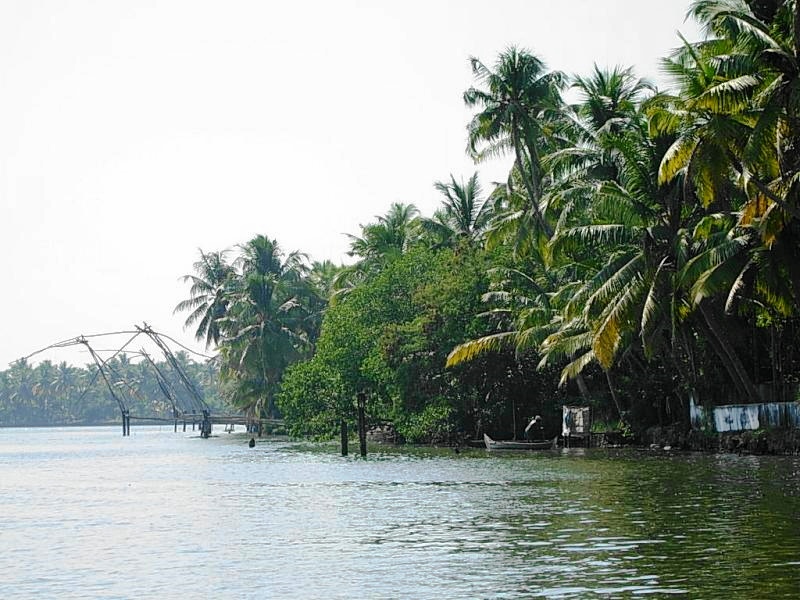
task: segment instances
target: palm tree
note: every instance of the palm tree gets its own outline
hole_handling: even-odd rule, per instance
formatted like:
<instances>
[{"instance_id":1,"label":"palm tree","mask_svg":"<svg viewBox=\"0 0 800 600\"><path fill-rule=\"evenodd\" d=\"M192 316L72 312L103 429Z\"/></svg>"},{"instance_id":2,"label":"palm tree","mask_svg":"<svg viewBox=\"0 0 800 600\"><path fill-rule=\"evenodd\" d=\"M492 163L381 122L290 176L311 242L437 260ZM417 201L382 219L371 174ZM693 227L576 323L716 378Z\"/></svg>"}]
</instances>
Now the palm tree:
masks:
<instances>
[{"instance_id":1,"label":"palm tree","mask_svg":"<svg viewBox=\"0 0 800 600\"><path fill-rule=\"evenodd\" d=\"M544 174L540 159L550 146L562 111L561 91L565 83L565 75L556 71L547 72L544 62L527 51L512 47L500 54L493 70L473 56L470 60L473 74L480 87L470 87L464 94L465 105L478 109L468 127L468 150L476 161L503 154L509 150L513 152L517 172L527 193L533 216L542 232L549 237L552 231L539 205L542 199Z\"/></svg>"},{"instance_id":2,"label":"palm tree","mask_svg":"<svg viewBox=\"0 0 800 600\"><path fill-rule=\"evenodd\" d=\"M775 221L800 220L800 190L797 186L800 163L795 150L800 144L800 125L797 112L800 101L800 18L794 2L785 2L775 11L759 11L775 15L772 23L762 22L746 2L739 0L696 0L689 13L699 20L713 38L697 44L686 44L671 58L664 61L665 68L681 86L681 96L668 98L665 110L653 114L656 127L680 134L662 163L661 179L667 181L683 170L687 171L700 199L707 205L721 197L729 196L732 181L736 181L747 198L746 216L759 219L767 216L774 203L781 210L770 216L772 232L783 224Z\"/></svg>"},{"instance_id":3,"label":"palm tree","mask_svg":"<svg viewBox=\"0 0 800 600\"><path fill-rule=\"evenodd\" d=\"M615 181L619 178L619 153L615 146L616 140L627 131L633 129L643 130L646 125L639 108L648 93L654 92L655 88L647 80L635 78L632 68L601 69L596 64L590 77L574 77L573 88L579 91L580 101L575 105L571 106L568 133L571 144L556 150L543 158L543 166L553 173L547 202L549 209L558 216L555 229L556 233L571 225L580 224L591 209L591 203L595 200L598 182Z\"/></svg>"},{"instance_id":4,"label":"palm tree","mask_svg":"<svg viewBox=\"0 0 800 600\"><path fill-rule=\"evenodd\" d=\"M684 186L687 203L696 197L712 212L695 228L694 255L680 272L681 284L688 293L689 311L699 311L711 342L743 396L752 401L760 401L749 376L727 340L721 311L748 310L764 323L795 314L800 303L800 264L797 259L800 246L800 214L796 184L800 170L795 149L800 143L797 113L798 58L795 25L800 25L795 3L782 3L773 11L758 11L762 15L772 15L772 22L762 21L745 1L736 0L701 0L693 3L689 13L702 23L712 38L697 44L686 44L663 64L679 85L680 94L655 98L649 109L653 131L674 135L675 141L664 156L658 176L664 184L678 179L692 184ZM726 299L721 303L715 299L721 295Z\"/></svg>"},{"instance_id":5,"label":"palm tree","mask_svg":"<svg viewBox=\"0 0 800 600\"><path fill-rule=\"evenodd\" d=\"M597 137L598 132L620 133L631 120L636 118L639 106L645 95L655 91L654 85L647 80L635 77L632 67L624 68L619 66L609 69L602 69L595 64L592 73L589 77L574 76L573 87L580 91L580 101L576 108L576 113L583 123L589 125L593 133L592 137Z\"/></svg>"},{"instance_id":6,"label":"palm tree","mask_svg":"<svg viewBox=\"0 0 800 600\"><path fill-rule=\"evenodd\" d=\"M589 392L581 373L588 364L597 362L590 320L581 311L575 311L570 299L602 269L607 258L588 246L580 251L574 247L568 256L553 255L556 245L536 237L535 216L514 184L520 175L513 170L507 185L499 186L492 195L500 207L491 228L489 239L491 244L510 242L524 269L506 269L500 291L487 295L487 299L501 302L502 309L512 317L504 331L462 344L451 353L447 364L454 364L488 350L495 350L511 343L518 353L531 349L542 351L540 367L567 362L562 373L562 384L575 379L584 398ZM584 96L581 104L564 109L561 118L553 118L551 122L559 124L562 142L571 141L567 146L548 145L550 152L540 157L541 173L549 173L543 180L540 209L549 208L548 218L556 217L556 234L574 227L590 224L604 206L609 209L616 200L598 196L598 184L603 181L614 182L624 167L620 157L624 149L611 144L632 129L640 138L646 134L643 118L638 108L642 95L653 88L646 81L635 78L631 69L604 71L596 67L591 78L576 78L576 85ZM619 404L609 379L612 395L619 410ZM640 170L631 169L631 176L641 175Z\"/></svg>"},{"instance_id":7,"label":"palm tree","mask_svg":"<svg viewBox=\"0 0 800 600\"><path fill-rule=\"evenodd\" d=\"M191 327L197 324L195 337L198 341L205 340L206 349L212 345L217 346L222 335L220 323L226 314L228 306L228 286L234 272L233 267L226 262L225 257L226 251L206 253L200 250L200 259L192 265L196 274L190 274L183 277L183 282L191 282L190 297L182 301L175 307L174 312L191 311L185 322L185 327Z\"/></svg>"},{"instance_id":8,"label":"palm tree","mask_svg":"<svg viewBox=\"0 0 800 600\"><path fill-rule=\"evenodd\" d=\"M79 379L79 370L63 361L57 365L56 372L52 385L52 390L56 399L59 401L60 416L65 422L69 422L73 417L71 407L67 405L70 397L74 395L77 391Z\"/></svg>"},{"instance_id":9,"label":"palm tree","mask_svg":"<svg viewBox=\"0 0 800 600\"><path fill-rule=\"evenodd\" d=\"M242 253L235 263L241 274L228 296L228 311L220 323L225 335L221 344L223 359L223 372L235 382L233 394L234 402L257 417L263 408L272 416L274 412L274 393L285 368L292 362L302 356L308 346L307 309L303 302L308 295L308 287L303 279L307 271L305 254L293 252L285 256L276 241L260 235L239 247Z\"/></svg>"},{"instance_id":10,"label":"palm tree","mask_svg":"<svg viewBox=\"0 0 800 600\"><path fill-rule=\"evenodd\" d=\"M416 241L415 232L419 211L414 204L393 203L385 215L376 217L377 221L361 226L361 236L346 234L350 239L350 249L347 255L359 258L357 262L341 269L334 279L331 300L332 304L343 298L353 289L368 277L378 272L390 261L401 255Z\"/></svg>"},{"instance_id":11,"label":"palm tree","mask_svg":"<svg viewBox=\"0 0 800 600\"><path fill-rule=\"evenodd\" d=\"M523 306L516 310L515 341L517 346L532 345L541 352L540 366L567 363L562 372L562 384L573 378L585 394L585 386L580 380L581 373L590 363L599 363L606 373L610 390L618 411L623 412L611 379L611 372L624 350L640 343L646 355L652 355L669 330L675 301L674 272L683 262L681 251L685 235L682 220L686 215L677 201L679 186L658 186L657 171L663 146L648 138L644 127L637 125L628 127L623 133L607 137L605 142L616 158L619 181L595 181L591 198L574 222L559 231L550 243L551 262L547 271L550 278L534 296L527 295Z\"/></svg>"},{"instance_id":12,"label":"palm tree","mask_svg":"<svg viewBox=\"0 0 800 600\"><path fill-rule=\"evenodd\" d=\"M362 225L362 236L356 236L347 234L351 241L351 248L347 255L358 257L364 260L379 263L389 260L405 251L413 239L411 235L411 226L417 217L419 212L413 204L393 203L387 213L382 216L376 216L377 221L366 225Z\"/></svg>"},{"instance_id":13,"label":"palm tree","mask_svg":"<svg viewBox=\"0 0 800 600\"><path fill-rule=\"evenodd\" d=\"M313 287L319 298L326 300L330 297L332 290L334 280L342 267L328 260L322 261L314 261L308 274L307 280Z\"/></svg>"},{"instance_id":14,"label":"palm tree","mask_svg":"<svg viewBox=\"0 0 800 600\"><path fill-rule=\"evenodd\" d=\"M471 245L480 240L484 235L492 215L491 204L485 199L481 199L481 188L476 171L467 182L458 182L451 174L449 182L437 182L433 185L444 197L441 208L437 210L432 218L422 218L419 222L422 231L436 241L436 245L454 247L462 240Z\"/></svg>"},{"instance_id":15,"label":"palm tree","mask_svg":"<svg viewBox=\"0 0 800 600\"><path fill-rule=\"evenodd\" d=\"M315 343L319 335L323 319L333 293L336 279L344 267L335 264L329 260L313 262L306 278L309 289L308 306L308 330L311 343Z\"/></svg>"}]
</instances>

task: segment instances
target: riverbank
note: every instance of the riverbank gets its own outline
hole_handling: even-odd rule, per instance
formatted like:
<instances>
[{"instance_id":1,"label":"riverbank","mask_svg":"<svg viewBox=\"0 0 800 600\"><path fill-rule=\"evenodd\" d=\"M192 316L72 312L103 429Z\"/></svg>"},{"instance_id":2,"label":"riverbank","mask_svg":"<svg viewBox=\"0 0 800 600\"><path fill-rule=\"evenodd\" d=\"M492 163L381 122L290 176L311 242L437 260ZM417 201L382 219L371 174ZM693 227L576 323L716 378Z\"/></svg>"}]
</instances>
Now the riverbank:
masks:
<instances>
[{"instance_id":1,"label":"riverbank","mask_svg":"<svg viewBox=\"0 0 800 600\"><path fill-rule=\"evenodd\" d=\"M668 426L666 427L653 427L644 432L642 442L646 446L669 447L682 450L773 455L800 455L800 429L762 429L751 431L712 433L696 430L687 430L679 426Z\"/></svg>"}]
</instances>

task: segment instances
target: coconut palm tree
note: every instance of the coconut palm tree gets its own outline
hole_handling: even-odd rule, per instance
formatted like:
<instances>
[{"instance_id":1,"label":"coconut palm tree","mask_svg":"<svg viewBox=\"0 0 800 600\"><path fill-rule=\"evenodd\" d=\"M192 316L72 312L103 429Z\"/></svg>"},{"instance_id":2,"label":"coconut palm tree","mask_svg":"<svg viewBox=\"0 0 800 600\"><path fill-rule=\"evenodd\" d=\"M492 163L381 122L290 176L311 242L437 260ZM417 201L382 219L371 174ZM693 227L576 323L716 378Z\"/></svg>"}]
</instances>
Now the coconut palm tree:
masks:
<instances>
[{"instance_id":1,"label":"coconut palm tree","mask_svg":"<svg viewBox=\"0 0 800 600\"><path fill-rule=\"evenodd\" d=\"M440 247L456 247L461 242L471 245L482 239L492 216L491 205L485 198L480 198L482 190L476 172L466 181L458 182L451 174L449 183L438 181L433 185L444 197L441 207L437 210L432 218L420 218L419 223L420 229Z\"/></svg>"},{"instance_id":2,"label":"coconut palm tree","mask_svg":"<svg viewBox=\"0 0 800 600\"><path fill-rule=\"evenodd\" d=\"M319 335L323 319L334 290L334 284L337 277L344 267L335 264L329 260L323 261L314 261L306 277L306 282L308 286L308 328L310 342L315 343Z\"/></svg>"},{"instance_id":3,"label":"coconut palm tree","mask_svg":"<svg viewBox=\"0 0 800 600\"><path fill-rule=\"evenodd\" d=\"M341 269L333 280L331 302L334 303L342 299L353 289L368 277L380 271L388 262L401 255L416 239L415 233L417 226L419 212L414 204L393 203L385 215L375 217L377 221L361 226L361 236L346 234L350 239L349 256L358 258L357 262Z\"/></svg>"},{"instance_id":4,"label":"coconut palm tree","mask_svg":"<svg viewBox=\"0 0 800 600\"><path fill-rule=\"evenodd\" d=\"M527 194L533 216L541 231L549 237L553 229L545 219L541 205L545 177L540 158L549 150L559 125L563 104L560 93L565 84L566 77L558 71L547 71L543 61L526 50L511 47L499 55L493 70L473 56L470 60L474 77L479 87L470 87L464 94L465 105L478 110L468 126L468 150L476 161L503 154L509 151L513 153L517 173Z\"/></svg>"},{"instance_id":5,"label":"coconut palm tree","mask_svg":"<svg viewBox=\"0 0 800 600\"><path fill-rule=\"evenodd\" d=\"M561 241L558 245L538 243L531 213L525 213L525 198L521 199L514 181L519 175L512 171L508 185L498 186L493 195L501 207L490 231L490 244L510 242L525 269L501 284L502 291L487 295L487 299L502 301L502 309L513 317L504 331L462 344L451 352L448 364L454 364L483 352L511 344L520 352L531 349L542 351L541 367L567 362L562 374L562 384L575 379L582 394L589 395L581 373L587 365L598 360L593 346L592 323L570 300L605 267L607 257L586 243L582 249L577 243L567 254ZM594 223L603 209L610 210L618 199L609 197L620 188L612 186L625 166L620 157L627 151L629 159L636 158L636 150L620 143L623 136L646 138L646 125L638 107L642 96L653 88L646 81L636 79L630 69L601 70L596 67L591 78L576 78L576 85L582 92L582 103L564 110L562 118L552 120L561 124L562 141L571 140L571 145L554 148L540 160L543 176L542 207L548 206L548 220L555 220L557 238L565 230ZM641 161L628 163L630 179L636 174L642 184ZM597 194L600 182L606 182L606 195ZM613 219L611 212L602 218Z\"/></svg>"},{"instance_id":6,"label":"coconut palm tree","mask_svg":"<svg viewBox=\"0 0 800 600\"><path fill-rule=\"evenodd\" d=\"M795 150L800 142L797 114L798 57L794 24L799 24L795 3L777 3L775 9L754 11L749 4L738 0L694 1L689 13L700 21L711 38L697 44L686 44L663 64L679 85L679 95L657 97L649 109L653 131L671 133L676 139L663 158L659 175L663 183L679 177L692 185L684 186L688 201L698 198L711 212L695 229L696 252L681 273L681 282L688 292L691 309L699 311L709 328L724 336L721 311L746 310L766 323L795 314L800 304L800 215L796 183L800 170ZM758 398L736 356L730 356L743 396L757 402ZM716 342L724 362L731 347L712 333L709 340ZM772 21L764 21L758 15L771 15Z\"/></svg>"},{"instance_id":7,"label":"coconut palm tree","mask_svg":"<svg viewBox=\"0 0 800 600\"><path fill-rule=\"evenodd\" d=\"M234 262L241 274L229 291L227 313L220 323L224 336L221 343L224 374L233 381L233 401L257 417L263 408L272 416L274 412L273 397L283 372L288 365L302 356L309 344L307 310L304 301L310 293L304 278L307 272L306 256L296 251L285 255L275 240L259 235L240 247L242 255Z\"/></svg>"},{"instance_id":8,"label":"coconut palm tree","mask_svg":"<svg viewBox=\"0 0 800 600\"><path fill-rule=\"evenodd\" d=\"M362 226L362 236L347 234L351 241L351 247L347 255L378 264L391 259L405 251L413 239L411 226L419 215L419 211L414 204L393 203L385 215L376 216L377 221Z\"/></svg>"},{"instance_id":9,"label":"coconut palm tree","mask_svg":"<svg viewBox=\"0 0 800 600\"><path fill-rule=\"evenodd\" d=\"M619 154L615 146L616 139L630 129L643 130L647 125L639 108L648 94L655 92L655 88L646 80L637 78L631 68L602 69L595 65L592 74L587 77L574 76L572 88L579 92L579 102L570 107L567 132L572 143L543 157L543 166L551 172L552 182L547 194L547 204L552 214L557 215L556 233L571 225L580 224L591 209L598 182L615 181L619 178Z\"/></svg>"},{"instance_id":10,"label":"coconut palm tree","mask_svg":"<svg viewBox=\"0 0 800 600\"><path fill-rule=\"evenodd\" d=\"M602 69L595 63L590 77L574 76L572 87L580 92L579 104L574 108L581 121L591 127L593 137L597 137L597 132L606 131L613 133L620 133L631 119L635 119L641 102L647 94L655 92L653 84L647 80L636 77L632 67L624 68L618 66L608 69Z\"/></svg>"},{"instance_id":11,"label":"coconut palm tree","mask_svg":"<svg viewBox=\"0 0 800 600\"><path fill-rule=\"evenodd\" d=\"M228 286L234 271L232 266L225 261L226 251L204 253L200 250L200 259L193 264L195 273L183 277L183 282L191 282L190 297L182 301L175 307L174 312L190 311L185 323L185 327L196 326L195 337L198 341L205 341L206 348L218 345L222 334L220 323L226 314L228 306Z\"/></svg>"}]
</instances>

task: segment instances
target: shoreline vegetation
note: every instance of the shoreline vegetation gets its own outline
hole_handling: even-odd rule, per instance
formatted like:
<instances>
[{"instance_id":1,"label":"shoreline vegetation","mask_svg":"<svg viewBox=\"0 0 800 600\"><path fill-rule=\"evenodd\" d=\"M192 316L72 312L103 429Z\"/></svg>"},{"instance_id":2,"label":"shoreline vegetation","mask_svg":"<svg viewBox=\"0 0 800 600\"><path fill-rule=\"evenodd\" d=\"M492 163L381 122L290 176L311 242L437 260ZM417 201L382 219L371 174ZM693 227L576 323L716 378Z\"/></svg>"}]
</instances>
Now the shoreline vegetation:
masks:
<instances>
[{"instance_id":1,"label":"shoreline vegetation","mask_svg":"<svg viewBox=\"0 0 800 600\"><path fill-rule=\"evenodd\" d=\"M800 455L800 429L764 429L736 432L711 433L671 426L666 428L653 427L644 432L641 439L634 440L621 437L615 431L611 437L606 433L594 433L591 447L597 449L621 449L661 451L670 453L681 452L728 453L751 455L781 455L785 456ZM381 439L370 438L368 443L373 452L381 448L434 448L445 449L456 448L462 452L471 448L478 451L484 449L481 440L462 440L462 444L432 445L428 443L401 444ZM122 421L97 422L13 425L0 424L0 429L119 428ZM295 441L303 442L303 439L292 438L281 430L264 434L268 440ZM245 441L253 436L242 427L234 431L215 432L212 437L227 435L237 436ZM173 423L142 420L134 426L173 428ZM338 452L339 448L336 439L323 440ZM178 432L183 433L181 422L178 422ZM350 443L358 442L357 438L351 437ZM564 448L562 443L554 449ZM195 433L200 436L198 428Z\"/></svg>"},{"instance_id":2,"label":"shoreline vegetation","mask_svg":"<svg viewBox=\"0 0 800 600\"><path fill-rule=\"evenodd\" d=\"M796 429L716 435L690 430L690 397L702 406L798 401L800 377L800 123L800 18L795 1L695 0L687 14L701 24L707 38L694 44L677 38L677 49L661 61L672 90L663 92L629 68L596 66L588 75L563 74L526 49L510 47L491 60L469 58L474 78L461 99L472 112L464 141L477 166L487 157L506 156L512 166L505 181L484 188L477 172L464 178L452 174L434 184L442 203L433 215L422 215L412 203L397 203L349 236L352 265L315 262L300 251L285 252L276 240L261 234L231 250L202 252L186 280L190 294L175 308L217 358L208 365L192 364L210 403L232 407L254 418L283 418L292 437L334 439L343 421L354 429L357 393L366 393L369 424L391 423L399 442L453 444L489 433L496 439L518 439L532 416L542 415L546 437L560 432L563 405L590 405L595 420L632 439L675 447L713 445L732 451L798 452ZM16 363L0 374L0 425L34 414L51 419L56 409L88 417L60 378L70 367ZM94 407L112 406L97 392ZM567 89L577 93L575 104L564 100ZM145 407L159 410L155 394Z\"/></svg>"}]
</instances>

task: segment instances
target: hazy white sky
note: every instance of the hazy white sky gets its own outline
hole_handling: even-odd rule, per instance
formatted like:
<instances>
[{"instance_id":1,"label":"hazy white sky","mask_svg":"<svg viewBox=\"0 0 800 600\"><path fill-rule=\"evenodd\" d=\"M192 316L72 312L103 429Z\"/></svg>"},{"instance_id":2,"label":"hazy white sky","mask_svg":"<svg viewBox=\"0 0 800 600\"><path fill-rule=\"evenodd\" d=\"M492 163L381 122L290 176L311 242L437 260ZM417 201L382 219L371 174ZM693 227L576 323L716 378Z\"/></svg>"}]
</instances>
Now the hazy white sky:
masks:
<instances>
[{"instance_id":1,"label":"hazy white sky","mask_svg":"<svg viewBox=\"0 0 800 600\"><path fill-rule=\"evenodd\" d=\"M554 69L587 75L592 65L636 65L637 73L660 82L658 59L679 43L676 31L697 40L696 24L683 21L689 0L451 0L269 2L265 0L3 0L0 4L0 252L2 263L0 366L53 342L77 335L129 328L143 321L186 342L193 338L171 309L189 293L179 276L189 272L199 252L231 247L261 233L277 239L285 250L302 250L316 259L341 260L348 245L343 232L353 233L395 201L413 202L427 215L440 203L432 184L449 176L468 177L476 168L465 155L467 112L460 96L472 82L468 59L473 54L489 64L509 44L530 48ZM485 185L504 177L508 161L478 167ZM90 358L61 352L40 357L84 363Z\"/></svg>"}]
</instances>

